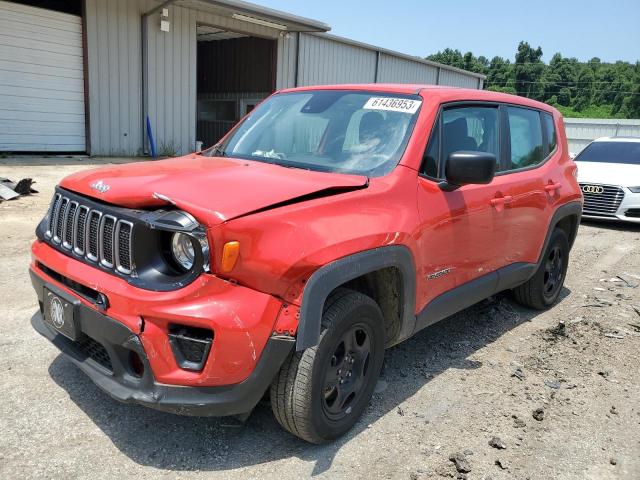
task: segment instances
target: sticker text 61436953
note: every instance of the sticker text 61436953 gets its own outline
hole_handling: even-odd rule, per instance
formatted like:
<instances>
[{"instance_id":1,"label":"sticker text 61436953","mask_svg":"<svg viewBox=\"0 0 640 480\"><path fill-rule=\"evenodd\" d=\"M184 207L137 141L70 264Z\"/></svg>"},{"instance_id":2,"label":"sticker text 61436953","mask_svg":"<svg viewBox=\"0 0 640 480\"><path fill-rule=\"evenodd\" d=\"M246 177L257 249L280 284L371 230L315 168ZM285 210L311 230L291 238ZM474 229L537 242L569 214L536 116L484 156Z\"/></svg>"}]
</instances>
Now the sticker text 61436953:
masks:
<instances>
[{"instance_id":1,"label":"sticker text 61436953","mask_svg":"<svg viewBox=\"0 0 640 480\"><path fill-rule=\"evenodd\" d=\"M399 112L414 114L421 105L422 101L410 99L393 97L371 97L362 108L373 110L381 110Z\"/></svg>"}]
</instances>

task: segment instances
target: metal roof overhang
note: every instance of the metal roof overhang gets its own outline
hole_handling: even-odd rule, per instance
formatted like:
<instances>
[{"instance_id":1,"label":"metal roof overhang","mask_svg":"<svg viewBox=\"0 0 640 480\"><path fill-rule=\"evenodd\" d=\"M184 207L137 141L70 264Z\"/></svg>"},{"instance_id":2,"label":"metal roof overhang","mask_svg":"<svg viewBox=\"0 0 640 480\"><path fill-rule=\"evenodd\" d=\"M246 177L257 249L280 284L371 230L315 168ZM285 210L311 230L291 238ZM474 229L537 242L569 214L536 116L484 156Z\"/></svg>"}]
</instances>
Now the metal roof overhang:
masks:
<instances>
[{"instance_id":1,"label":"metal roof overhang","mask_svg":"<svg viewBox=\"0 0 640 480\"><path fill-rule=\"evenodd\" d=\"M145 13L144 17L151 15L170 5L174 5L237 19L260 24L266 26L273 23L273 28L291 32L326 32L332 28L325 23L276 10L239 0L168 0L159 4Z\"/></svg>"}]
</instances>

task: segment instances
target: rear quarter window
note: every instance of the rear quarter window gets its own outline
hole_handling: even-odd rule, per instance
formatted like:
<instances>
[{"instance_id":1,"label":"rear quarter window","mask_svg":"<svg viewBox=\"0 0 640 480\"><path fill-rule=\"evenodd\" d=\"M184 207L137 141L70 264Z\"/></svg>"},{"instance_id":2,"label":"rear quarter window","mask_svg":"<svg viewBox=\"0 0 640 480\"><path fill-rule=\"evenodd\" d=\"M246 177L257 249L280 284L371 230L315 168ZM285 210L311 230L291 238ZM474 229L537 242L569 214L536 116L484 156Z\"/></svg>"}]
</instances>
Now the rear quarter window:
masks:
<instances>
[{"instance_id":1,"label":"rear quarter window","mask_svg":"<svg viewBox=\"0 0 640 480\"><path fill-rule=\"evenodd\" d=\"M552 115L547 113L542 114L543 127L546 135L548 152L551 153L556 148L557 142L557 136L556 132L555 125Z\"/></svg>"}]
</instances>

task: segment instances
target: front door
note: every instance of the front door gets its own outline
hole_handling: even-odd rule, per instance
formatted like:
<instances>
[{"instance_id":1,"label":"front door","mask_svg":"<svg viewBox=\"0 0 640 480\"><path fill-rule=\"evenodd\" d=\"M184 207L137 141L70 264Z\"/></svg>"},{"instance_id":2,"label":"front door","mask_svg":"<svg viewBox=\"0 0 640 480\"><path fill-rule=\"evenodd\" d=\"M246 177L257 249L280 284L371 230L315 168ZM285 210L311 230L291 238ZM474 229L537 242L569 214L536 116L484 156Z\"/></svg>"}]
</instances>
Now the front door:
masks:
<instances>
[{"instance_id":1,"label":"front door","mask_svg":"<svg viewBox=\"0 0 640 480\"><path fill-rule=\"evenodd\" d=\"M502 240L509 226L505 216L509 214L506 205L508 199L494 182L487 185L466 185L448 192L439 188L437 183L443 179L448 155L456 151L480 151L492 153L500 160L500 119L498 105L469 105L445 108L441 111L427 148L418 187L418 207L422 223L418 239L418 248L420 252L417 304L419 310L440 294L468 283L503 266L505 258Z\"/></svg>"}]
</instances>

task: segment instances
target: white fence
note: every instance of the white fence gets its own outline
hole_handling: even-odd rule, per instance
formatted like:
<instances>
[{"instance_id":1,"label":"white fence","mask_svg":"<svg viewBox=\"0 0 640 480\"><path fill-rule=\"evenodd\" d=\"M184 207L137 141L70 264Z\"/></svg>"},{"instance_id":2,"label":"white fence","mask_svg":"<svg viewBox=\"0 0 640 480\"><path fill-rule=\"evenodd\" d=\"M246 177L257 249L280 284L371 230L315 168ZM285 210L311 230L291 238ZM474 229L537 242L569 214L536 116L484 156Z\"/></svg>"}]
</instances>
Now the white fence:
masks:
<instances>
[{"instance_id":1,"label":"white fence","mask_svg":"<svg viewBox=\"0 0 640 480\"><path fill-rule=\"evenodd\" d=\"M580 118L565 118L564 121L569 147L569 151L577 154L594 139L607 136L633 136L640 137L640 119L602 119Z\"/></svg>"}]
</instances>

